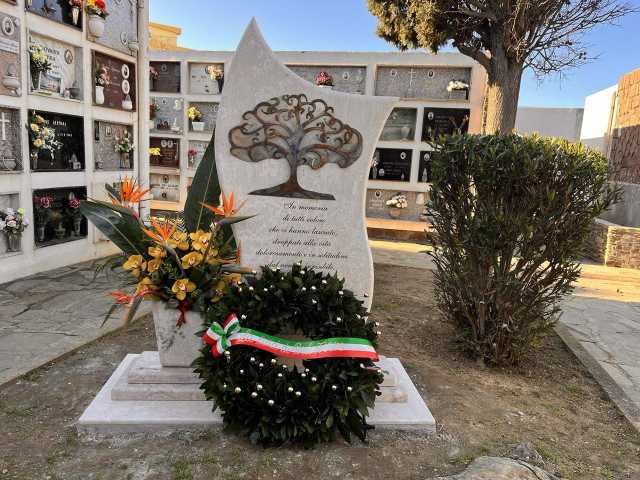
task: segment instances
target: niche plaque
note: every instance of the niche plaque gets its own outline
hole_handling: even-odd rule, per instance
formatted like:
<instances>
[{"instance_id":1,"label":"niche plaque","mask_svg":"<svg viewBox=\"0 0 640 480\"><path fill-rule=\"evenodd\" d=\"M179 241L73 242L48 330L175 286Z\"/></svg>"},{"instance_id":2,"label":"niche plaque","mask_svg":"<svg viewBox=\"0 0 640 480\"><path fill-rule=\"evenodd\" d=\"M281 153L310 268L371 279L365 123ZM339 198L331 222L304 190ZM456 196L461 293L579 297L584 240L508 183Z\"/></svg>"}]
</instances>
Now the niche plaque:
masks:
<instances>
[{"instance_id":1,"label":"niche plaque","mask_svg":"<svg viewBox=\"0 0 640 480\"><path fill-rule=\"evenodd\" d=\"M128 111L136 111L136 88L135 65L107 55L99 52L93 52L93 76L96 80L94 83L94 104L104 107ZM105 85L98 85L98 79L106 76L106 81L99 81Z\"/></svg>"},{"instance_id":2,"label":"niche plaque","mask_svg":"<svg viewBox=\"0 0 640 480\"><path fill-rule=\"evenodd\" d=\"M375 151L369 175L369 180L401 181L407 183L410 179L412 154L412 150L406 149L397 149L379 148Z\"/></svg>"},{"instance_id":3,"label":"niche plaque","mask_svg":"<svg viewBox=\"0 0 640 480\"><path fill-rule=\"evenodd\" d=\"M442 135L450 135L456 133L467 133L469 125L469 121L470 109L442 108L425 108L424 113L422 137L422 141L426 142L431 141Z\"/></svg>"}]
</instances>

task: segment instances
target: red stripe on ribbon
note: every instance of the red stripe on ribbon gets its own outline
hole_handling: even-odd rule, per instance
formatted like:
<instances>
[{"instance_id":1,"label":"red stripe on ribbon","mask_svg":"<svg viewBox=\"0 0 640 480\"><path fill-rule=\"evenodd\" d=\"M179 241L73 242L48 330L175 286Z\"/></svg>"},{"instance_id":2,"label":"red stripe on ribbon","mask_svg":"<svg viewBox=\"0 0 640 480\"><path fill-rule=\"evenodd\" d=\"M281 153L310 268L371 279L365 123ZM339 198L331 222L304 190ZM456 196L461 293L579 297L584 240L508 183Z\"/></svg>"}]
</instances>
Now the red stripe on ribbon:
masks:
<instances>
[{"instance_id":1,"label":"red stripe on ribbon","mask_svg":"<svg viewBox=\"0 0 640 480\"><path fill-rule=\"evenodd\" d=\"M255 348L269 352L281 357L299 359L315 359L340 357L361 358L367 358L377 362L379 359L377 352L358 350L349 350L345 349L335 350L328 350L317 352L302 353L292 352L267 345L254 339L241 338L239 339L233 339L229 342L232 346L239 345L251 346Z\"/></svg>"}]
</instances>

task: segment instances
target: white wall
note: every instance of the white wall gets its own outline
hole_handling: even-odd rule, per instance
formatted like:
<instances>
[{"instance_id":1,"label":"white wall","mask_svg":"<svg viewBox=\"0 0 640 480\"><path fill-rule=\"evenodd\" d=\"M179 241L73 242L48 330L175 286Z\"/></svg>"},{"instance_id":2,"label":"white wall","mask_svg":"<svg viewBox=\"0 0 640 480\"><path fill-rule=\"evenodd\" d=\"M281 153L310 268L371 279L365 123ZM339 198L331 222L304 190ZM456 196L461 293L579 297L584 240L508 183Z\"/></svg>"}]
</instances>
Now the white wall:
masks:
<instances>
[{"instance_id":1,"label":"white wall","mask_svg":"<svg viewBox=\"0 0 640 480\"><path fill-rule=\"evenodd\" d=\"M535 107L519 107L517 111L515 130L520 133L525 134L530 134L537 133L544 137L559 137L564 138L570 141L577 141L580 137L580 131L582 122L583 112L583 108L557 108Z\"/></svg>"},{"instance_id":2,"label":"white wall","mask_svg":"<svg viewBox=\"0 0 640 480\"><path fill-rule=\"evenodd\" d=\"M580 137L581 142L605 154L607 147L606 141L614 102L617 91L617 84L606 89L597 92L585 98L584 112L581 132Z\"/></svg>"}]
</instances>

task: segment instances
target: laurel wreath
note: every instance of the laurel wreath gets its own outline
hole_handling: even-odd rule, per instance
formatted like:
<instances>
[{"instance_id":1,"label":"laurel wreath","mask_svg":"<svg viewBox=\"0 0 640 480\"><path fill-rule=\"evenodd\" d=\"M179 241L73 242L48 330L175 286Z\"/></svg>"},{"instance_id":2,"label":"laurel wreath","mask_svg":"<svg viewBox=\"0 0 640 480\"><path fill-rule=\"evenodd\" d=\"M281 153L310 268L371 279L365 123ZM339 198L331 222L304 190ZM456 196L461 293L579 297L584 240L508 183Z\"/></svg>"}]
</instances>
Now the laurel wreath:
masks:
<instances>
[{"instance_id":1,"label":"laurel wreath","mask_svg":"<svg viewBox=\"0 0 640 480\"><path fill-rule=\"evenodd\" d=\"M208 399L214 402L213 410L220 408L226 429L246 435L253 443L265 445L280 445L289 441L310 446L335 439L338 433L349 442L354 435L364 441L371 426L365 420L374 404L383 375L370 359L336 358L304 360L303 365L288 366L268 352L244 345L233 346L220 356L213 356L210 345L205 345L193 365L202 380L201 388ZM369 321L363 303L350 291L344 289L344 280L295 264L290 272L264 267L261 274L229 289L207 313L205 328L216 322L222 324L231 313L237 315L243 327L258 330L268 335L281 336L296 334L315 340L337 337L354 337L368 340L375 348L377 335L374 322Z\"/></svg>"}]
</instances>

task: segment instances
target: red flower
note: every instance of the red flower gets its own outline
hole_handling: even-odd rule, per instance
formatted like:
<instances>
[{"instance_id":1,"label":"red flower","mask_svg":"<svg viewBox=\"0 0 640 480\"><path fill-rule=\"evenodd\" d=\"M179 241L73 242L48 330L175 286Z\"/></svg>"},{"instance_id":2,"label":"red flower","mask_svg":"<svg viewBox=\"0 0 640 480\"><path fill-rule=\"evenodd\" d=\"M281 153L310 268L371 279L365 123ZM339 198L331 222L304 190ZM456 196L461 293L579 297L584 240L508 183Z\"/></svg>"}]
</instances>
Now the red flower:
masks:
<instances>
[{"instance_id":1,"label":"red flower","mask_svg":"<svg viewBox=\"0 0 640 480\"><path fill-rule=\"evenodd\" d=\"M75 198L73 198L69 200L69 206L71 209L75 209L79 208L80 204L80 201Z\"/></svg>"},{"instance_id":2,"label":"red flower","mask_svg":"<svg viewBox=\"0 0 640 480\"><path fill-rule=\"evenodd\" d=\"M51 204L51 199L52 198L44 196L46 197L40 197L39 200L40 207L45 208L50 208Z\"/></svg>"},{"instance_id":3,"label":"red flower","mask_svg":"<svg viewBox=\"0 0 640 480\"><path fill-rule=\"evenodd\" d=\"M95 5L102 10L105 10L106 8L106 6L104 0L95 0Z\"/></svg>"}]
</instances>

